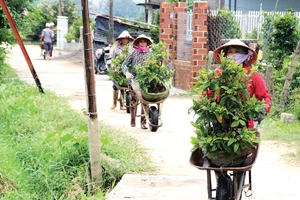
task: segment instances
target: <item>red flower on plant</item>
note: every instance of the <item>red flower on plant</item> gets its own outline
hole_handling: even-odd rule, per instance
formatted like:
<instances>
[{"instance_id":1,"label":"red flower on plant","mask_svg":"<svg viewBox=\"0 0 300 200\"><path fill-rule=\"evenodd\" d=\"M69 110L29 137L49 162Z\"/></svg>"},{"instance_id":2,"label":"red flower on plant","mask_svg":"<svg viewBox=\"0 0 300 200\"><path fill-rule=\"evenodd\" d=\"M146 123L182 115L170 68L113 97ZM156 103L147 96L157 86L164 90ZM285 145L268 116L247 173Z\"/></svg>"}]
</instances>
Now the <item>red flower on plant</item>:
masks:
<instances>
[{"instance_id":1,"label":"red flower on plant","mask_svg":"<svg viewBox=\"0 0 300 200\"><path fill-rule=\"evenodd\" d=\"M214 97L214 95L211 90L208 90L207 93L209 96L209 97L213 98L211 97Z\"/></svg>"},{"instance_id":2,"label":"red flower on plant","mask_svg":"<svg viewBox=\"0 0 300 200\"><path fill-rule=\"evenodd\" d=\"M216 69L215 70L217 78L218 76L219 78L222 74L222 68L218 68Z\"/></svg>"},{"instance_id":3,"label":"red flower on plant","mask_svg":"<svg viewBox=\"0 0 300 200\"><path fill-rule=\"evenodd\" d=\"M248 125L248 129L253 129L254 127L254 120L248 120L248 124L246 125Z\"/></svg>"},{"instance_id":4,"label":"red flower on plant","mask_svg":"<svg viewBox=\"0 0 300 200\"><path fill-rule=\"evenodd\" d=\"M202 97L205 97L207 94L203 89L202 92Z\"/></svg>"}]
</instances>

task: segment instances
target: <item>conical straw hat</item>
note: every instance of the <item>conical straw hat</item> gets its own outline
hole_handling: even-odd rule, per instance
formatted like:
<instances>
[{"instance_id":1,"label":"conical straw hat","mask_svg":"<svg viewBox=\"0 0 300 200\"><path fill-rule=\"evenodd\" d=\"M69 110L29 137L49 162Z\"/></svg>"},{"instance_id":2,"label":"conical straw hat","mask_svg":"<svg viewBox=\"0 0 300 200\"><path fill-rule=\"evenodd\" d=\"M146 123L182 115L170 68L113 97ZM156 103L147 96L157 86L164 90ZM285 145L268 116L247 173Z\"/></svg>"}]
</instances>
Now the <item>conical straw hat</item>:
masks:
<instances>
[{"instance_id":1,"label":"conical straw hat","mask_svg":"<svg viewBox=\"0 0 300 200\"><path fill-rule=\"evenodd\" d=\"M151 39L152 38L150 38L143 34L139 35L135 40L134 39L133 46L137 46L139 42L140 39L146 39L147 41L147 45L149 46L153 43Z\"/></svg>"},{"instance_id":2,"label":"conical straw hat","mask_svg":"<svg viewBox=\"0 0 300 200\"><path fill-rule=\"evenodd\" d=\"M128 31L124 30L118 37L116 40L122 39L123 38L127 38L132 42L134 39L129 33Z\"/></svg>"},{"instance_id":3,"label":"conical straw hat","mask_svg":"<svg viewBox=\"0 0 300 200\"><path fill-rule=\"evenodd\" d=\"M240 40L238 39L233 39L228 42L224 44L216 49L215 48L214 54L214 58L216 61L216 62L220 64L221 62L221 58L220 60L221 55L220 55L222 50L225 54L224 49L225 48L231 46L239 46L244 47L253 52L253 54L249 61L248 60L247 65L250 65L256 62L257 58L257 56L256 52Z\"/></svg>"}]
</instances>

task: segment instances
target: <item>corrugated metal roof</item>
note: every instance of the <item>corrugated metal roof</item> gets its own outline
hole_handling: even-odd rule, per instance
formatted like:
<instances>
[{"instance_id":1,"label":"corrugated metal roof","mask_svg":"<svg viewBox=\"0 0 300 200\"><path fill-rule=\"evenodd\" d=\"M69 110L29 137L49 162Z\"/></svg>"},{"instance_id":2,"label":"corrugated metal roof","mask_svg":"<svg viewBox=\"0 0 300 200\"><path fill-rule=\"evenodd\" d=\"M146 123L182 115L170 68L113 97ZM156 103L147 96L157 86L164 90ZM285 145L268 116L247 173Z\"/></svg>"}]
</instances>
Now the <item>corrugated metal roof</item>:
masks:
<instances>
[{"instance_id":1,"label":"corrugated metal roof","mask_svg":"<svg viewBox=\"0 0 300 200\"><path fill-rule=\"evenodd\" d=\"M128 23L125 22L116 17L114 19L114 38L117 38L122 31L127 30L131 33L134 34L146 34L149 32L150 28L145 27L146 23L135 21L134 20L135 25ZM94 29L94 41L97 42L106 44L108 43L109 31L109 16L104 14L97 14L96 17L95 21L96 21Z\"/></svg>"}]
</instances>

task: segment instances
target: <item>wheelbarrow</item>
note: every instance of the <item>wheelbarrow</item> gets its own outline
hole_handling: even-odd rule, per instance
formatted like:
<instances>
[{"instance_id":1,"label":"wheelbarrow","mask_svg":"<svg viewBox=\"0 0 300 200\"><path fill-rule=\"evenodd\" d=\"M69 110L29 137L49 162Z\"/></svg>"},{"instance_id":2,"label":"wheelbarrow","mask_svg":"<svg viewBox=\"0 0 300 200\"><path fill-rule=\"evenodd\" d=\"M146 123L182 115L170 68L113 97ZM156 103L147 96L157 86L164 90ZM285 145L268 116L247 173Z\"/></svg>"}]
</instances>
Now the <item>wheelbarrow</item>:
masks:
<instances>
[{"instance_id":1,"label":"wheelbarrow","mask_svg":"<svg viewBox=\"0 0 300 200\"><path fill-rule=\"evenodd\" d=\"M122 85L119 84L115 81L113 81L118 91L120 91L120 99L126 107L126 112L129 113L130 113L130 97L129 88L127 83ZM123 96L121 92L121 91L124 91Z\"/></svg>"},{"instance_id":2,"label":"wheelbarrow","mask_svg":"<svg viewBox=\"0 0 300 200\"><path fill-rule=\"evenodd\" d=\"M198 149L192 152L190 159L190 164L195 167L201 170L206 170L207 174L207 184L208 200L214 200L212 199L221 200L242 200L242 191L244 191L246 197L252 196L252 183L251 170L256 160L259 148L259 144L255 144L256 148L251 149L247 157L242 164L232 167L221 167L212 165L209 161L204 155L201 149ZM212 183L211 171L214 171L215 175L216 175L217 181L216 187L213 188ZM248 175L248 181L245 180L246 175ZM215 193L215 195L212 194Z\"/></svg>"},{"instance_id":3,"label":"wheelbarrow","mask_svg":"<svg viewBox=\"0 0 300 200\"><path fill-rule=\"evenodd\" d=\"M170 92L169 88L168 88L163 92L158 94L156 93L146 93L142 92L137 82L132 81L131 86L132 90L134 91L136 96L137 102L131 102L131 106L135 106L136 108L140 103L141 105L141 109L143 109L144 113L143 115L137 115L138 117L145 116L147 122L149 126L150 131L152 132L156 132L158 128L162 126L163 124L161 117L162 107L164 102L167 98L169 96ZM151 97L149 98L145 98L149 96Z\"/></svg>"}]
</instances>

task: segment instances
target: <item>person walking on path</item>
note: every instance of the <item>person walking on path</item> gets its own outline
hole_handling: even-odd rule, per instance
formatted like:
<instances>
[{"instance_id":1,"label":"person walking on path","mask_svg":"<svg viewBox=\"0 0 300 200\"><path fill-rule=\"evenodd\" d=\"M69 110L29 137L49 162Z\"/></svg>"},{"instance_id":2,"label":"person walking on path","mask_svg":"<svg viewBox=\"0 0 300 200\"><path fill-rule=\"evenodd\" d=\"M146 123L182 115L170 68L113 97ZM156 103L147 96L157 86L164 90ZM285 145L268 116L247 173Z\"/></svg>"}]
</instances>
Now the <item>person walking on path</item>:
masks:
<instances>
[{"instance_id":1,"label":"person walking on path","mask_svg":"<svg viewBox=\"0 0 300 200\"><path fill-rule=\"evenodd\" d=\"M136 78L136 71L135 67L138 65L142 65L141 66L145 65L147 58L148 54L150 51L150 46L152 43L152 39L142 34L135 39L133 43L133 47L135 50L127 57L123 63L123 71L127 79L132 79ZM130 112L131 118L130 123L131 127L135 127L136 125L136 106L132 107L130 107ZM143 109L141 109L141 128L143 129L147 129L146 122L146 118L145 118ZM134 104L135 103L137 102L136 95L131 86L130 84L129 87L131 96L131 100ZM128 68L131 64L131 70L130 73Z\"/></svg>"},{"instance_id":2,"label":"person walking on path","mask_svg":"<svg viewBox=\"0 0 300 200\"><path fill-rule=\"evenodd\" d=\"M223 52L225 57L230 58L234 60L236 64L241 65L242 68L246 70L248 75L252 72L251 65L257 61L257 54L254 49L252 49L240 40L238 39L233 39L221 46L215 49L214 54L214 58L217 63L221 65L221 56ZM249 80L247 81L248 87L247 89L250 97L255 97L258 101L263 101L267 106L264 111L265 115L269 114L272 104L272 100L265 82L261 75L255 71ZM249 129L256 128L259 123L263 120L265 116L257 116L252 120L248 120L247 126ZM227 177L227 172L224 173L222 177L220 171L214 171L217 179L221 178L218 183L224 182L228 181ZM246 173L243 171L237 171L238 183ZM222 68L217 68L215 73L222 73Z\"/></svg>"},{"instance_id":3,"label":"person walking on path","mask_svg":"<svg viewBox=\"0 0 300 200\"><path fill-rule=\"evenodd\" d=\"M116 41L112 46L110 50L112 55L112 59L114 59L120 54L121 54L125 47L125 46L129 45L129 51L131 54L132 50L132 43L134 39L133 38L129 33L129 32L125 30L120 34L116 40ZM113 82L113 104L111 107L112 110L116 109L119 92L118 90L115 82ZM126 107L124 107L123 102L121 97L119 101L120 103L120 110L126 110ZM124 98L125 98L125 94L124 90L120 90L120 95Z\"/></svg>"},{"instance_id":4,"label":"person walking on path","mask_svg":"<svg viewBox=\"0 0 300 200\"><path fill-rule=\"evenodd\" d=\"M221 62L221 52L223 52L225 57L231 58L239 65L241 64L243 69L247 70L247 74L250 74L252 70L251 70L250 66L257 61L257 53L240 40L238 39L233 39L214 50L214 58L219 65ZM268 105L265 109L265 113L268 114L270 111L272 104L272 100L265 82L261 75L257 72L254 72L253 76L252 76L248 82L249 86L247 89L251 97L255 96L257 100L261 101L265 101L263 102Z\"/></svg>"},{"instance_id":5,"label":"person walking on path","mask_svg":"<svg viewBox=\"0 0 300 200\"><path fill-rule=\"evenodd\" d=\"M52 46L52 44L54 37L54 33L50 28L50 24L48 23L46 23L46 27L47 28L43 29L42 34L40 40L41 41L44 43L44 47L46 54L46 59L50 59L50 54Z\"/></svg>"}]
</instances>

